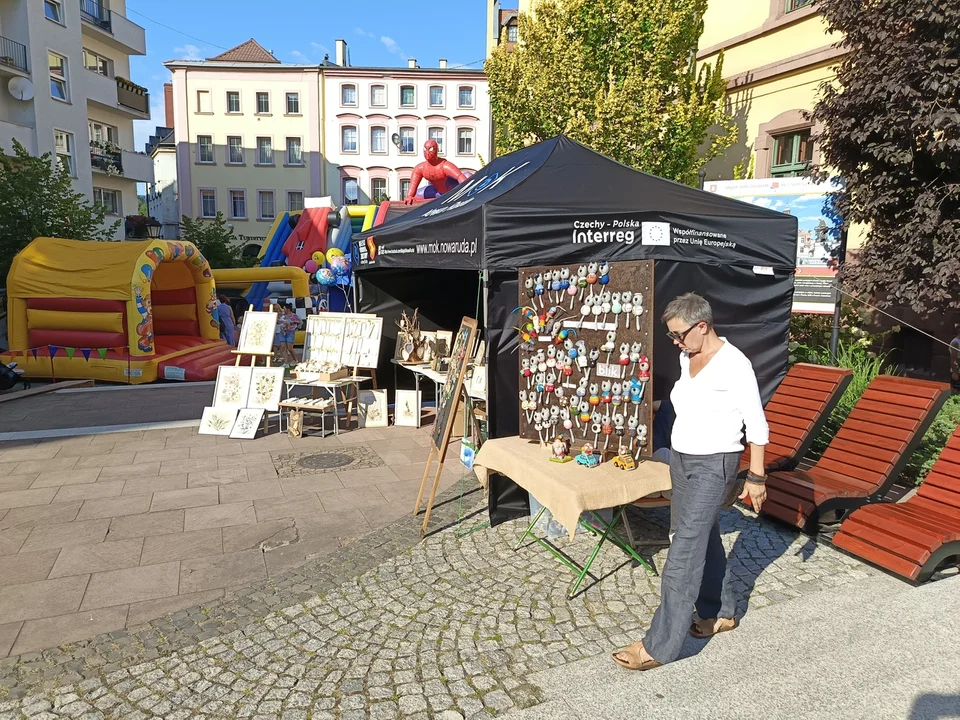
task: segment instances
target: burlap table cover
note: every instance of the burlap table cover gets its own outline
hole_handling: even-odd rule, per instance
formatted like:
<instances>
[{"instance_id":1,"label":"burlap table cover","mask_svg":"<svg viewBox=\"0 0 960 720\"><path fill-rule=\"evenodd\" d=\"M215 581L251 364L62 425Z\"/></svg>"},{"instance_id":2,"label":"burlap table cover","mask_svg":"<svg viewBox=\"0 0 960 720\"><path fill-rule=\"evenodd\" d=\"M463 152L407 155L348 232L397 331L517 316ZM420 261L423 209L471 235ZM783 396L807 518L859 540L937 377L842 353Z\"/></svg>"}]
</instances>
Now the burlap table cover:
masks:
<instances>
[{"instance_id":1,"label":"burlap table cover","mask_svg":"<svg viewBox=\"0 0 960 720\"><path fill-rule=\"evenodd\" d=\"M582 512L621 506L646 496L671 489L669 466L659 462L648 461L639 463L637 469L630 471L619 470L609 461L591 469L581 466L574 461L563 464L550 462L550 450L532 442L514 436L487 440L477 454L474 463L474 470L482 486L487 488L489 473L496 472L508 477L538 500L568 531L572 540Z\"/></svg>"}]
</instances>

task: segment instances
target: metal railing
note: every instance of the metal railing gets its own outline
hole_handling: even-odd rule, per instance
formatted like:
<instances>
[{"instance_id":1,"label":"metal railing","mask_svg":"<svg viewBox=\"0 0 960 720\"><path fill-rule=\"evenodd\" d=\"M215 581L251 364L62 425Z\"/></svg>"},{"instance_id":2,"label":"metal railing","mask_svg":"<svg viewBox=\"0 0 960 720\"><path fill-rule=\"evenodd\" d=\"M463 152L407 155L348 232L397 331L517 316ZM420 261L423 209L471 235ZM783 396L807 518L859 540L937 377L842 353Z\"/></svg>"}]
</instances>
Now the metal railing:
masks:
<instances>
[{"instance_id":1,"label":"metal railing","mask_svg":"<svg viewBox=\"0 0 960 720\"><path fill-rule=\"evenodd\" d=\"M17 68L25 72L28 71L26 47L22 44L4 37L0 36L0 64Z\"/></svg>"},{"instance_id":2,"label":"metal railing","mask_svg":"<svg viewBox=\"0 0 960 720\"><path fill-rule=\"evenodd\" d=\"M112 151L99 148L91 148L90 152L91 164L92 168L108 174L123 176L122 153L119 151Z\"/></svg>"},{"instance_id":3,"label":"metal railing","mask_svg":"<svg viewBox=\"0 0 960 720\"><path fill-rule=\"evenodd\" d=\"M111 11L96 0L80 0L81 15L82 19L103 29L108 32L112 32L112 20Z\"/></svg>"}]
</instances>

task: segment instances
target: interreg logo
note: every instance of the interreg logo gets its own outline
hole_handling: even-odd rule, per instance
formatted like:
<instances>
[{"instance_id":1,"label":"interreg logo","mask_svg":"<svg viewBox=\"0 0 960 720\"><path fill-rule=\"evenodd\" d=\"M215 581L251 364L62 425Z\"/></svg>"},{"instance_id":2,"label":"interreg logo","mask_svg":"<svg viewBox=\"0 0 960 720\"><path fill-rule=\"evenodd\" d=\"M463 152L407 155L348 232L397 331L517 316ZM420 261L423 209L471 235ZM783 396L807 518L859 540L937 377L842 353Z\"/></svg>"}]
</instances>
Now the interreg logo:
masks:
<instances>
[{"instance_id":1,"label":"interreg logo","mask_svg":"<svg viewBox=\"0 0 960 720\"><path fill-rule=\"evenodd\" d=\"M587 243L619 243L631 245L636 241L635 229L640 225L634 220L614 220L609 222L602 220L578 220L573 223L572 243L576 244Z\"/></svg>"},{"instance_id":2,"label":"interreg logo","mask_svg":"<svg viewBox=\"0 0 960 720\"><path fill-rule=\"evenodd\" d=\"M515 172L530 164L529 161L510 168L502 173L498 172L481 177L473 176L442 197L439 207L425 212L424 217L436 216L464 206L474 201L479 194L494 188Z\"/></svg>"}]
</instances>

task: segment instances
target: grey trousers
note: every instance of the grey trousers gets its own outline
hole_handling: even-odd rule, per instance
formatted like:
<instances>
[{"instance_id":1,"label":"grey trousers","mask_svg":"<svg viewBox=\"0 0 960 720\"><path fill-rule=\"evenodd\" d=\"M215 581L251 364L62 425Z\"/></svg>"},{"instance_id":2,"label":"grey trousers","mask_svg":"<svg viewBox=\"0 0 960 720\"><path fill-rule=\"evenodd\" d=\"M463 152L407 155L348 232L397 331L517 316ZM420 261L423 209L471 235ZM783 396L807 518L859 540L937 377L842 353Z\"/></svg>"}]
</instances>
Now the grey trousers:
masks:
<instances>
[{"instance_id":1,"label":"grey trousers","mask_svg":"<svg viewBox=\"0 0 960 720\"><path fill-rule=\"evenodd\" d=\"M673 451L670 464L672 486L671 527L672 541L661 577L661 601L643 643L648 653L659 662L667 663L677 659L690 626L694 605L700 618L734 618L737 598L729 579L725 580L727 566L725 550L722 545L718 518L724 502L736 483L741 453L729 453L709 455L686 455Z\"/></svg>"}]
</instances>

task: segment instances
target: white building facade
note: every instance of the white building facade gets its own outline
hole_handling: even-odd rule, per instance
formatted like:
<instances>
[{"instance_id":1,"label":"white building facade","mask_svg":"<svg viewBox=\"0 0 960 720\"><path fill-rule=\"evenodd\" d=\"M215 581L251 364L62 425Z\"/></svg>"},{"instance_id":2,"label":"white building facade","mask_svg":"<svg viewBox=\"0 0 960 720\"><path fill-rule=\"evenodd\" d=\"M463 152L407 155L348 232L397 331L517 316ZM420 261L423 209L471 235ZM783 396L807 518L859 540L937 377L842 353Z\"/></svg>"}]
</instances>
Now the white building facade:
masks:
<instances>
[{"instance_id":1,"label":"white building facade","mask_svg":"<svg viewBox=\"0 0 960 720\"><path fill-rule=\"evenodd\" d=\"M130 81L130 56L146 54L145 29L126 18L125 0L0 0L0 151L11 155L14 138L32 154L55 153L74 179L74 187L92 201L105 205L108 211L107 224L138 213L136 183L153 181L153 163L146 154L134 152L133 120L150 118L150 104L146 89ZM121 222L116 237L121 239L125 233Z\"/></svg>"}]
</instances>

